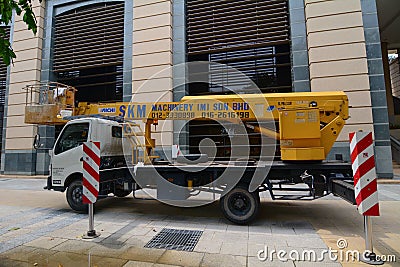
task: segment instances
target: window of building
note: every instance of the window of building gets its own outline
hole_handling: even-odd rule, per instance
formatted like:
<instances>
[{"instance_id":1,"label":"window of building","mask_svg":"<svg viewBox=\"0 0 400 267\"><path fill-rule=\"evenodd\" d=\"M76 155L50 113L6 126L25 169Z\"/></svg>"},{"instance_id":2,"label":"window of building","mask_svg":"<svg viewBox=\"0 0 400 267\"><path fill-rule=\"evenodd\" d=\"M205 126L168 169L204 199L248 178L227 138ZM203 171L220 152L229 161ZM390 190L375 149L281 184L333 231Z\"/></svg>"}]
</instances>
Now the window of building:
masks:
<instances>
[{"instance_id":1,"label":"window of building","mask_svg":"<svg viewBox=\"0 0 400 267\"><path fill-rule=\"evenodd\" d=\"M292 77L291 72L288 0L256 0L252 1L240 0L225 1L213 0L208 1L194 0L187 0L186 4L187 52L188 61L207 61L225 64L236 69L245 74L265 93L274 92L291 92ZM201 137L206 135L216 143L218 148L217 155L221 158L229 155L230 144L228 135L224 133L223 127L214 122L194 122L189 122L189 150L193 153L198 152L198 144ZM233 75L216 75L210 74L208 78L210 84L203 84L197 83L189 84L188 89L190 95L219 94L230 94L231 90L242 93L251 92L248 80L244 80ZM260 134L248 130L251 155L256 157L260 150ZM217 65L211 65L211 68L221 68Z\"/></svg>"},{"instance_id":2,"label":"window of building","mask_svg":"<svg viewBox=\"0 0 400 267\"><path fill-rule=\"evenodd\" d=\"M123 52L124 30L124 2L106 2L98 4L81 7L55 16L54 42L54 54L53 71L58 82L74 86L78 89L76 96L77 101L97 102L98 101L121 101L123 96L123 91L122 86L123 80Z\"/></svg>"}]
</instances>

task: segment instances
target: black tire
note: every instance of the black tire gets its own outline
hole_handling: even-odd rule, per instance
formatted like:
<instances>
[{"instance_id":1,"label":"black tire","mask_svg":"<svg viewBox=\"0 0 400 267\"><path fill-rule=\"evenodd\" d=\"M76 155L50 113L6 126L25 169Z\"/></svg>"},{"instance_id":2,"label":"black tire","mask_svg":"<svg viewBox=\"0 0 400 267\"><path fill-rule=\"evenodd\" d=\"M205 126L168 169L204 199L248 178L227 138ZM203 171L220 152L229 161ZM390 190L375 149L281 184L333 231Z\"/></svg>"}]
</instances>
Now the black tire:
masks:
<instances>
[{"instance_id":1,"label":"black tire","mask_svg":"<svg viewBox=\"0 0 400 267\"><path fill-rule=\"evenodd\" d=\"M70 207L75 211L84 213L88 211L88 205L82 203L82 198L83 192L82 181L80 180L73 180L75 181L71 182L67 189L66 194L67 201Z\"/></svg>"},{"instance_id":2,"label":"black tire","mask_svg":"<svg viewBox=\"0 0 400 267\"><path fill-rule=\"evenodd\" d=\"M121 189L116 189L114 193L115 196L118 197L122 197L120 198L128 196L132 191L133 190L128 191L130 190L126 191Z\"/></svg>"},{"instance_id":3,"label":"black tire","mask_svg":"<svg viewBox=\"0 0 400 267\"><path fill-rule=\"evenodd\" d=\"M247 224L256 218L259 209L260 203L260 198L257 190L251 193L248 190L248 185L239 184L229 192L223 196L220 200L220 207L225 217L233 223L242 225Z\"/></svg>"}]
</instances>

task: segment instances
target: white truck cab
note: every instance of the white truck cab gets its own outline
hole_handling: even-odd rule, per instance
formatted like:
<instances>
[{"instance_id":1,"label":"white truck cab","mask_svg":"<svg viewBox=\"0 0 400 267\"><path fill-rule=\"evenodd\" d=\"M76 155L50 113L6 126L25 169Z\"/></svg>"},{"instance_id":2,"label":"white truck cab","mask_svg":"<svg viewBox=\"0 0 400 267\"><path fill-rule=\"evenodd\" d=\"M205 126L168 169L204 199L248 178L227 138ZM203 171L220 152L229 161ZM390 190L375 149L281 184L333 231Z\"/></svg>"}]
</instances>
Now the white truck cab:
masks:
<instances>
[{"instance_id":1,"label":"white truck cab","mask_svg":"<svg viewBox=\"0 0 400 267\"><path fill-rule=\"evenodd\" d=\"M82 195L82 175L83 143L89 141L100 141L101 164L100 169L108 169L121 167L125 164L122 146L122 128L118 122L110 120L98 118L89 118L72 119L65 125L55 143L53 149L49 151L50 157L50 177L49 175L46 189L52 189L58 191L63 191L67 190L67 200L72 209L79 211L84 211L87 207L81 203ZM109 193L113 193L118 196L122 196L130 194L132 186L122 188L116 184L116 180L121 179L125 180L130 178L121 173L113 172L112 177L108 177L109 180L108 187L106 182L100 188L99 195L106 195Z\"/></svg>"}]
</instances>

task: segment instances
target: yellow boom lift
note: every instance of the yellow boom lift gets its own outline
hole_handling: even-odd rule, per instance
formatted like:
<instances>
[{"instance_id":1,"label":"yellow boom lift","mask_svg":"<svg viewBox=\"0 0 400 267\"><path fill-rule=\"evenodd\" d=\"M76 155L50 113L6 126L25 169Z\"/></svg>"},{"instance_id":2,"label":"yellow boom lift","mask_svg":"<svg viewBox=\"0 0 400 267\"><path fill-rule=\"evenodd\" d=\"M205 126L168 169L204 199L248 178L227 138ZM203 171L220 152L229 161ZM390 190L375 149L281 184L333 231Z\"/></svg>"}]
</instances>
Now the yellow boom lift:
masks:
<instances>
[{"instance_id":1,"label":"yellow boom lift","mask_svg":"<svg viewBox=\"0 0 400 267\"><path fill-rule=\"evenodd\" d=\"M151 124L157 124L159 120L187 120L191 119L204 120L216 119L230 121L240 120L255 131L267 136L280 140L281 159L293 161L324 160L331 149L349 116L348 111L348 97L342 92L273 93L265 94L231 95L185 96L178 102L137 103L133 102L95 103L80 102L75 104L75 94L77 90L73 87L57 83L52 83L38 90L38 86L26 86L26 94L25 123L44 125L63 125L71 118L95 115L116 116L123 117L125 121L140 120L145 121L145 140L148 154L155 147L155 143L151 135ZM277 121L279 125L276 131L258 126L250 125L251 122L272 121Z\"/></svg>"}]
</instances>

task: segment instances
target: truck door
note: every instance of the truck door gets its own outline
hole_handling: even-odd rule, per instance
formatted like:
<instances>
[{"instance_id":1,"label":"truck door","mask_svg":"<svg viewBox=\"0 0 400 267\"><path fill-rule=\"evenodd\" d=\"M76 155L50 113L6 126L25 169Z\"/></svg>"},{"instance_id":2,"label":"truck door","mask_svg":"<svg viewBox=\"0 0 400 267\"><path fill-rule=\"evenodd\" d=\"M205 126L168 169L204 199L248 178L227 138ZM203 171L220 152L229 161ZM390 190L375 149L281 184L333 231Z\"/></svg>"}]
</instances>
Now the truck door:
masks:
<instances>
[{"instance_id":1,"label":"truck door","mask_svg":"<svg viewBox=\"0 0 400 267\"><path fill-rule=\"evenodd\" d=\"M82 172L82 164L83 148L82 144L88 140L90 126L89 122L81 122L79 123L67 124L60 135L54 147L53 152L51 156L52 172L52 181L54 186L60 185L64 185L65 180L70 174Z\"/></svg>"}]
</instances>

